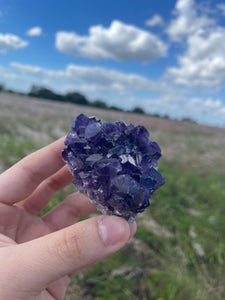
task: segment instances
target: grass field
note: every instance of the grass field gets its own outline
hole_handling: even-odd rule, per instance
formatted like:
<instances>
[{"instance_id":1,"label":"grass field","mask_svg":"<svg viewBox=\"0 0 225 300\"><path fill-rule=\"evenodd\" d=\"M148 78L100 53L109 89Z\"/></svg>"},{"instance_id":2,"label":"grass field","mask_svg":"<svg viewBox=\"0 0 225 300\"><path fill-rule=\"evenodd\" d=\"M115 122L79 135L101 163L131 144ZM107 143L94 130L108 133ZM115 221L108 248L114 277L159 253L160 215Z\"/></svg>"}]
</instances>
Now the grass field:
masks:
<instances>
[{"instance_id":1,"label":"grass field","mask_svg":"<svg viewBox=\"0 0 225 300\"><path fill-rule=\"evenodd\" d=\"M166 184L154 194L150 208L137 218L138 228L136 235L122 250L78 275L73 279L66 296L65 300L90 299L125 300L221 300L225 299L225 183L225 129L221 128L202 126L192 123L155 118L143 115L112 111L39 100L15 95L0 93L0 173L25 155L66 134L74 117L82 112L88 115L95 115L104 120L111 120L122 119L129 123L145 125L151 131L151 139L156 140L162 148L163 154L159 170L166 178ZM72 191L74 187L70 186L55 195L45 212L64 199L67 193Z\"/></svg>"}]
</instances>

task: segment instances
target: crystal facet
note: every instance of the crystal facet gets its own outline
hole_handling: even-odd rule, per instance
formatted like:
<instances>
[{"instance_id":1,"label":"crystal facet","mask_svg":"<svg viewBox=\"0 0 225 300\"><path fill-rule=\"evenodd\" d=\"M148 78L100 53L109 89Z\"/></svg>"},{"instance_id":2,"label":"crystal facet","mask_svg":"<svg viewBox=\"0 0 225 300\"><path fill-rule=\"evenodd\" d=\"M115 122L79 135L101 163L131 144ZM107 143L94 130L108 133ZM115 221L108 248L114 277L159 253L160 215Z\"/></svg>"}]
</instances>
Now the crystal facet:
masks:
<instances>
[{"instance_id":1,"label":"crystal facet","mask_svg":"<svg viewBox=\"0 0 225 300\"><path fill-rule=\"evenodd\" d=\"M108 122L103 123L95 117L90 117L80 114L72 123L71 130L68 134L65 141L66 148L62 151L62 156L74 178L73 183L77 190L87 195L91 203L95 205L99 211L111 215L115 215L123 217L131 224L135 219L137 213L143 212L145 208L149 206L149 199L155 190L165 183L165 178L156 170L158 166L158 162L161 156L161 152L160 148L156 142L149 140L149 133L145 127L131 124L127 125L124 121Z\"/></svg>"}]
</instances>

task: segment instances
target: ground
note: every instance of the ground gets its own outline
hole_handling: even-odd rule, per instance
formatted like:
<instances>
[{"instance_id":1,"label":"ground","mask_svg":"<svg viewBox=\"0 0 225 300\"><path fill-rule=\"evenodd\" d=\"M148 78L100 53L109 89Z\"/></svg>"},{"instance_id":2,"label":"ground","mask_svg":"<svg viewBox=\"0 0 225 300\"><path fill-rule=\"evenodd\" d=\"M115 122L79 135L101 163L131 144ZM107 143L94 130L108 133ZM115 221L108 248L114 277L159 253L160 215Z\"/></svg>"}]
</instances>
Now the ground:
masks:
<instances>
[{"instance_id":1,"label":"ground","mask_svg":"<svg viewBox=\"0 0 225 300\"><path fill-rule=\"evenodd\" d=\"M94 115L103 120L108 120L112 121L121 119L127 122L146 126L151 133L150 138L157 141L162 149L163 156L160 162L159 170L166 179L166 184L154 194L150 208L137 218L138 230L136 235L122 250L80 274L72 282L69 288L65 300L80 299L88 300L99 299L116 300L120 299L161 300L219 300L225 299L225 231L224 225L225 203L225 129L200 125L192 123L151 117L144 115L106 110L31 98L12 94L0 93L0 173L27 154L66 134L74 118L79 114ZM67 193L72 192L74 187L70 186L57 194L43 213L55 205L65 197Z\"/></svg>"}]
</instances>

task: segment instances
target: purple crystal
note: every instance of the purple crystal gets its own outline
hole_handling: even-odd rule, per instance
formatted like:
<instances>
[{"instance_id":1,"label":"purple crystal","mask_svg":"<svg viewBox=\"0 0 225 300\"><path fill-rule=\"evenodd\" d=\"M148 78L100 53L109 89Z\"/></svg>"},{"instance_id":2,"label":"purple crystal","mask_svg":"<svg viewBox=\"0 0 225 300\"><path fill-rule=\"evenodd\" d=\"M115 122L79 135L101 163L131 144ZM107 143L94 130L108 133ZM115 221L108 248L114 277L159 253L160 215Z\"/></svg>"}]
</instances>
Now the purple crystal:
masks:
<instances>
[{"instance_id":1,"label":"purple crystal","mask_svg":"<svg viewBox=\"0 0 225 300\"><path fill-rule=\"evenodd\" d=\"M80 114L72 123L71 130L68 134L65 141L66 148L62 151L62 156L74 178L73 182L77 190L87 195L92 203L103 213L124 217L130 224L134 221L137 213L143 212L145 208L149 206L149 199L155 190L165 183L165 178L156 170L158 166L158 162L161 156L161 151L157 143L149 140L149 134L146 128L142 126L127 125L124 121L108 122L103 123L95 117L90 117Z\"/></svg>"}]
</instances>

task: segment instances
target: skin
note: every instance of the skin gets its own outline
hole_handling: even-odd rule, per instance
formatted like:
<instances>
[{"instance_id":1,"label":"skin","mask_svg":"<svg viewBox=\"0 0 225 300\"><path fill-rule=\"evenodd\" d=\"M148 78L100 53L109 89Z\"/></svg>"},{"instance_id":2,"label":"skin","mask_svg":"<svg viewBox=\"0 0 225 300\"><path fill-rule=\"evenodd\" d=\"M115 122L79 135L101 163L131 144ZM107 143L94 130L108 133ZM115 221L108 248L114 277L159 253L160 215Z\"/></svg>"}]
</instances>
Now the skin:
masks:
<instances>
[{"instance_id":1,"label":"skin","mask_svg":"<svg viewBox=\"0 0 225 300\"><path fill-rule=\"evenodd\" d=\"M72 177L61 158L61 151L64 147L63 138L29 155L0 175L0 260L1 264L0 273L0 299L9 300L27 300L59 300L63 299L71 277L75 275L85 268L99 261L118 250L135 234L136 224L129 225L124 219L114 216L107 216L103 215L90 218L84 221L77 222L80 217L93 213L96 209L91 205L86 197L79 193L73 193L52 210L40 219L39 214L58 190L71 183Z\"/></svg>"}]
</instances>

